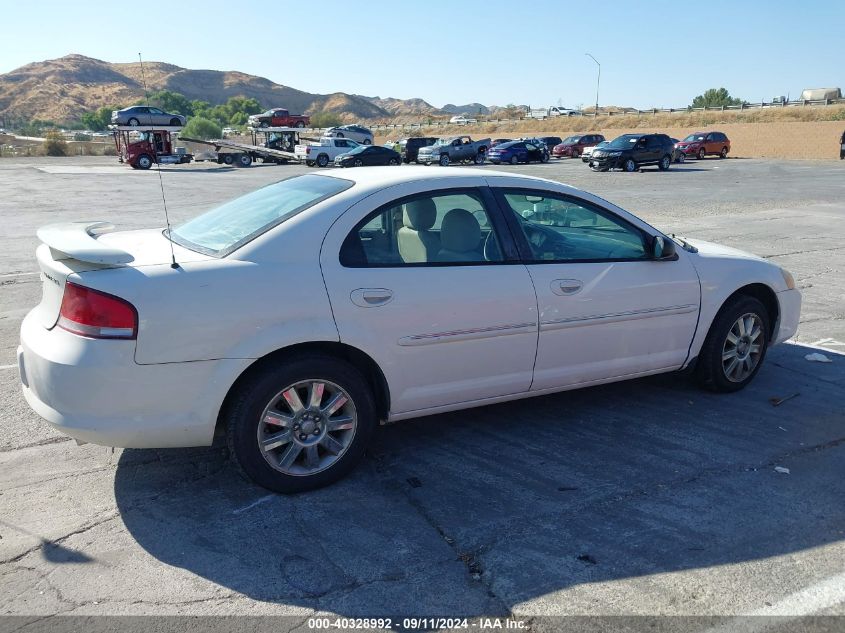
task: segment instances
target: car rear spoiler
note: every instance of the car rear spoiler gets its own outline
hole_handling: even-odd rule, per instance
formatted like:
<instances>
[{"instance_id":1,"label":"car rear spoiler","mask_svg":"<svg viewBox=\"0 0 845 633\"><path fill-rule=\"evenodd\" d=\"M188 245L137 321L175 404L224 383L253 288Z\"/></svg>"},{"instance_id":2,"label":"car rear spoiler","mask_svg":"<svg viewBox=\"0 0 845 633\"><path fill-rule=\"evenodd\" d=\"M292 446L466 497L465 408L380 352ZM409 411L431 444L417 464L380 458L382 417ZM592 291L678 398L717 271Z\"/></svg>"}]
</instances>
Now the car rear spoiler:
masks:
<instances>
[{"instance_id":1,"label":"car rear spoiler","mask_svg":"<svg viewBox=\"0 0 845 633\"><path fill-rule=\"evenodd\" d=\"M47 225L37 230L37 237L52 250L65 255L70 258L85 262L111 265L131 263L135 258L126 251L108 246L99 242L95 237L115 230L114 224L106 222L71 222Z\"/></svg>"}]
</instances>

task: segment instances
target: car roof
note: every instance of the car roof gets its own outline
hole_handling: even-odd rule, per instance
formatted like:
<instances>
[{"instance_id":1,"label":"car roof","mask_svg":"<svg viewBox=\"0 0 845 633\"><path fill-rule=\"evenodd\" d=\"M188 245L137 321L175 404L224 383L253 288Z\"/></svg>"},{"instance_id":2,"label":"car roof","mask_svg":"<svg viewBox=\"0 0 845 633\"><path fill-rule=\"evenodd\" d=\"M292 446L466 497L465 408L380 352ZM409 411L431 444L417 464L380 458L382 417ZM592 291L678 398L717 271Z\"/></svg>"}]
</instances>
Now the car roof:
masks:
<instances>
[{"instance_id":1,"label":"car roof","mask_svg":"<svg viewBox=\"0 0 845 633\"><path fill-rule=\"evenodd\" d=\"M454 179L465 178L474 182L480 177L503 177L511 181L516 185L521 181L524 186L530 182L558 187L563 186L576 191L580 191L570 185L536 177L493 170L482 170L466 167L386 166L384 167L369 167L352 170L336 170L320 172L320 176L335 178L353 182L356 187L367 189L378 190L407 182L425 180L430 181L435 188L438 182L451 180L450 186L454 186Z\"/></svg>"}]
</instances>

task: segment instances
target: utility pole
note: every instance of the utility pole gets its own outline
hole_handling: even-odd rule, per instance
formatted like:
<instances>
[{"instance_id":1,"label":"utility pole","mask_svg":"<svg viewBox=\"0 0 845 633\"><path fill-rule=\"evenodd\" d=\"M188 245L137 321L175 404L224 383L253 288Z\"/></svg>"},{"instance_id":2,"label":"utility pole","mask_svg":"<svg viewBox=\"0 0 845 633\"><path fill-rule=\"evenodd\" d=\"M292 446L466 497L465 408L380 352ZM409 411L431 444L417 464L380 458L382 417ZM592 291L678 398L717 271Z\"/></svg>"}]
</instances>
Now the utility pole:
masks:
<instances>
[{"instance_id":1,"label":"utility pole","mask_svg":"<svg viewBox=\"0 0 845 633\"><path fill-rule=\"evenodd\" d=\"M589 53L584 54L589 57L596 63L598 67L597 84L596 93L595 116L598 116L599 110L599 92L600 82L601 66L594 56Z\"/></svg>"}]
</instances>

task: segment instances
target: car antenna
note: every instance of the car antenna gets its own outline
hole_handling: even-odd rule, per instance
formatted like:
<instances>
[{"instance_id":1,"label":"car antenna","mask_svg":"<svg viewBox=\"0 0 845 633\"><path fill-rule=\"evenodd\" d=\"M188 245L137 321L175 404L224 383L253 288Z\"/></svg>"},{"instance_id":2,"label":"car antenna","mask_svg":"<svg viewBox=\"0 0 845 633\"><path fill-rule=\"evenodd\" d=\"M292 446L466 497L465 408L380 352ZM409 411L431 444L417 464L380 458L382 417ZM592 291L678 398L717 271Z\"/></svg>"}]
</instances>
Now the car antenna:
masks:
<instances>
[{"instance_id":1,"label":"car antenna","mask_svg":"<svg viewBox=\"0 0 845 633\"><path fill-rule=\"evenodd\" d=\"M159 178L166 223L167 237L170 247L172 260L171 265L171 269L178 269L179 265L176 260L171 233L171 228L168 211L166 203L165 191L163 185L163 179L161 174L160 163L156 156L156 169ZM142 81L144 88L145 98L148 107L149 105L149 96L146 83L143 63L140 51L138 54L142 77Z\"/></svg>"}]
</instances>

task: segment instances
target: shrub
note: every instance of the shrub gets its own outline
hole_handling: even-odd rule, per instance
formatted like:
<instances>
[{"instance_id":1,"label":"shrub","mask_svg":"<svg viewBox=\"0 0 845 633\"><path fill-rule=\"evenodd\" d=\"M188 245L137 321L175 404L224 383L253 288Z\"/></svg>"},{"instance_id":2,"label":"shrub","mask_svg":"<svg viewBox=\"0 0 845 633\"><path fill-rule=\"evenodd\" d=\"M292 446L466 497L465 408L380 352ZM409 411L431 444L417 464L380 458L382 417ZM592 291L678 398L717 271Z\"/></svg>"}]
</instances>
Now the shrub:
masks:
<instances>
[{"instance_id":1,"label":"shrub","mask_svg":"<svg viewBox=\"0 0 845 633\"><path fill-rule=\"evenodd\" d=\"M187 137L192 137L204 140L214 139L218 139L222 137L222 127L215 122L202 117L192 117L182 131L181 135Z\"/></svg>"},{"instance_id":2,"label":"shrub","mask_svg":"<svg viewBox=\"0 0 845 633\"><path fill-rule=\"evenodd\" d=\"M321 111L310 116L311 126L317 128L328 128L338 126L342 124L342 120L337 113L325 111Z\"/></svg>"},{"instance_id":3,"label":"shrub","mask_svg":"<svg viewBox=\"0 0 845 633\"><path fill-rule=\"evenodd\" d=\"M713 88L709 89L702 94L694 98L691 106L697 108L704 107L715 107L739 105L743 103L742 99L731 97L727 89L722 87L717 89Z\"/></svg>"},{"instance_id":4,"label":"shrub","mask_svg":"<svg viewBox=\"0 0 845 633\"><path fill-rule=\"evenodd\" d=\"M90 141L92 140L92 136L81 132L78 132L74 134L73 140L76 141Z\"/></svg>"},{"instance_id":5,"label":"shrub","mask_svg":"<svg viewBox=\"0 0 845 633\"><path fill-rule=\"evenodd\" d=\"M48 156L66 156L68 147L66 142L60 133L54 130L51 130L46 133L43 145L44 153Z\"/></svg>"}]
</instances>

